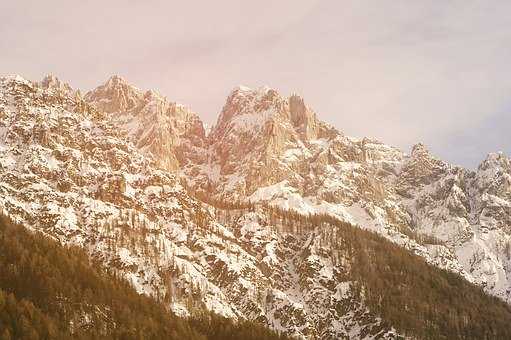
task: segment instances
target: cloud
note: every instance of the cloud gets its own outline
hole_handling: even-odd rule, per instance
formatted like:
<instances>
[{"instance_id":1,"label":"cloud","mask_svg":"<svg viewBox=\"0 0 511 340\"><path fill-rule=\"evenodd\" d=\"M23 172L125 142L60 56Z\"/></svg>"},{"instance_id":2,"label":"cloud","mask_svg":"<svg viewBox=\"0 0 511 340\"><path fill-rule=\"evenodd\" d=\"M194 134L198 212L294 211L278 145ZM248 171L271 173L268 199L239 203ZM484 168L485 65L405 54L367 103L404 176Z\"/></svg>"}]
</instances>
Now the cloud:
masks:
<instances>
[{"instance_id":1,"label":"cloud","mask_svg":"<svg viewBox=\"0 0 511 340\"><path fill-rule=\"evenodd\" d=\"M510 153L511 142L500 122L508 122L511 79L508 64L511 52L511 26L508 19L511 3L504 1L334 1L270 1L244 2L231 0L210 2L126 1L89 1L85 2L51 1L21 1L0 3L0 73L19 73L30 78L40 78L44 73L52 72L84 89L92 88L113 73L121 74L140 87L157 89L171 98L190 106L210 122L214 121L230 89L241 83L251 86L269 85L285 93L300 92L321 117L351 135L375 137L406 150L415 142L424 141L436 154L453 162L472 167L490 151L501 150Z\"/></svg>"}]
</instances>

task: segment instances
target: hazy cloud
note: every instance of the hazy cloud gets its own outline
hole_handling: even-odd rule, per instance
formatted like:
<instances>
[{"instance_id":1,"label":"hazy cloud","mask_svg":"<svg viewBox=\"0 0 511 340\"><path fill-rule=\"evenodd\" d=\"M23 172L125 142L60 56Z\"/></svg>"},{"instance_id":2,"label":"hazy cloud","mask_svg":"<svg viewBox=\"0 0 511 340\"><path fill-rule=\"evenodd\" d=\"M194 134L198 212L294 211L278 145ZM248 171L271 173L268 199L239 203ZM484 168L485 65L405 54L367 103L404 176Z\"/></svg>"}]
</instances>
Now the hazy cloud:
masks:
<instances>
[{"instance_id":1,"label":"hazy cloud","mask_svg":"<svg viewBox=\"0 0 511 340\"><path fill-rule=\"evenodd\" d=\"M112 74L120 74L139 87L157 89L171 99L187 104L210 123L215 119L229 91L239 83L251 86L270 85L285 94L299 92L322 118L350 135L374 137L407 150L415 142L424 141L436 154L456 163L474 167L489 151L511 152L511 138L509 133L511 80L508 62L511 56L511 1L301 1L276 1L19 1L0 4L0 74L18 73L30 79L37 79L50 72L82 89L93 88Z\"/></svg>"}]
</instances>

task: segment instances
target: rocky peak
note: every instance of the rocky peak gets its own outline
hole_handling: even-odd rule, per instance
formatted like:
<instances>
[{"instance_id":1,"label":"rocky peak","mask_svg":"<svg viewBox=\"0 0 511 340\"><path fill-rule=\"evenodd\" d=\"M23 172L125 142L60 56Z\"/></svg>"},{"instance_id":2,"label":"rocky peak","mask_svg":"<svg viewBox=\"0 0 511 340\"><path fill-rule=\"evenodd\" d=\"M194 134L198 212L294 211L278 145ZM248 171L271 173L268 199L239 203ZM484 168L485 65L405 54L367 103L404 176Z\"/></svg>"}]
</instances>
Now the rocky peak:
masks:
<instances>
[{"instance_id":1,"label":"rocky peak","mask_svg":"<svg viewBox=\"0 0 511 340\"><path fill-rule=\"evenodd\" d=\"M409 193L416 190L420 186L431 184L437 180L447 172L449 171L449 165L438 159L433 157L425 145L420 142L412 147L411 153L409 158L405 160L400 175L399 186L401 191Z\"/></svg>"},{"instance_id":2,"label":"rocky peak","mask_svg":"<svg viewBox=\"0 0 511 340\"><path fill-rule=\"evenodd\" d=\"M488 193L495 196L506 199L511 200L511 162L509 158L501 152L497 153L490 153L484 161L479 166L476 172L475 183L479 191Z\"/></svg>"},{"instance_id":3,"label":"rocky peak","mask_svg":"<svg viewBox=\"0 0 511 340\"><path fill-rule=\"evenodd\" d=\"M27 80L21 76L17 74L12 74L0 78L1 81L7 83L11 82L27 84L31 84L30 81Z\"/></svg>"},{"instance_id":4,"label":"rocky peak","mask_svg":"<svg viewBox=\"0 0 511 340\"><path fill-rule=\"evenodd\" d=\"M268 138L270 138L284 134L289 136L293 140L299 139L306 142L319 138L329 138L339 133L333 133L333 128L319 121L314 112L299 95L294 94L288 98L284 98L276 90L266 86L254 89L243 86L237 86L229 95L211 135L211 139L217 139L226 132L233 130L249 133L255 133L260 132Z\"/></svg>"},{"instance_id":5,"label":"rocky peak","mask_svg":"<svg viewBox=\"0 0 511 340\"><path fill-rule=\"evenodd\" d=\"M12 90L29 91L33 92L34 90L34 84L26 79L19 75L7 75L9 76L1 77L0 79L0 83L2 87L9 88Z\"/></svg>"},{"instance_id":6,"label":"rocky peak","mask_svg":"<svg viewBox=\"0 0 511 340\"><path fill-rule=\"evenodd\" d=\"M285 100L279 95L277 91L266 86L261 87L256 89L252 89L245 86L238 86L231 91L220 114L214 130L223 130L231 123L240 128L254 128L254 125L261 127L268 119L282 111L285 105ZM218 132L213 131L216 136Z\"/></svg>"},{"instance_id":7,"label":"rocky peak","mask_svg":"<svg viewBox=\"0 0 511 340\"><path fill-rule=\"evenodd\" d=\"M418 143L413 146L411 151L410 158L408 164L411 166L418 167L422 173L429 173L441 169L448 167L448 164L437 158L433 156L427 147L422 143Z\"/></svg>"},{"instance_id":8,"label":"rocky peak","mask_svg":"<svg viewBox=\"0 0 511 340\"><path fill-rule=\"evenodd\" d=\"M126 112L136 107L140 102L144 94L137 88L130 84L120 76L114 75L107 80L104 84L89 92L85 95L85 99L99 110L109 113L120 112Z\"/></svg>"},{"instance_id":9,"label":"rocky peak","mask_svg":"<svg viewBox=\"0 0 511 340\"><path fill-rule=\"evenodd\" d=\"M412 146L411 155L412 158L432 158L431 154L428 148L422 143L418 143Z\"/></svg>"},{"instance_id":10,"label":"rocky peak","mask_svg":"<svg viewBox=\"0 0 511 340\"><path fill-rule=\"evenodd\" d=\"M296 94L294 94L289 97L290 117L292 122L294 126L298 126L303 123L307 118L309 112L306 106L303 98Z\"/></svg>"},{"instance_id":11,"label":"rocky peak","mask_svg":"<svg viewBox=\"0 0 511 340\"><path fill-rule=\"evenodd\" d=\"M508 170L511 168L511 164L510 160L505 154L501 152L496 152L498 153L489 153L485 160L479 165L478 170L482 171L490 169L499 169Z\"/></svg>"},{"instance_id":12,"label":"rocky peak","mask_svg":"<svg viewBox=\"0 0 511 340\"><path fill-rule=\"evenodd\" d=\"M156 98L160 98L162 97L157 91L150 89L144 92L143 98L148 101Z\"/></svg>"},{"instance_id":13,"label":"rocky peak","mask_svg":"<svg viewBox=\"0 0 511 340\"><path fill-rule=\"evenodd\" d=\"M97 109L112 114L110 118L115 125L127 131L133 143L145 154L153 156L158 167L167 170L174 171L185 164L192 156L188 151L194 147L202 147L205 142L205 133L201 120L194 112L183 106L169 100L154 90L143 91L133 86L120 76L113 76L102 85L86 94L85 100Z\"/></svg>"},{"instance_id":14,"label":"rocky peak","mask_svg":"<svg viewBox=\"0 0 511 340\"><path fill-rule=\"evenodd\" d=\"M315 113L308 107L306 105L303 98L295 94L294 94L288 100L289 104L290 118L293 125L297 130L303 139L309 140L317 138L318 128L318 122Z\"/></svg>"},{"instance_id":15,"label":"rocky peak","mask_svg":"<svg viewBox=\"0 0 511 340\"><path fill-rule=\"evenodd\" d=\"M106 81L105 86L108 87L126 86L130 86L130 84L122 77L117 75L113 75Z\"/></svg>"},{"instance_id":16,"label":"rocky peak","mask_svg":"<svg viewBox=\"0 0 511 340\"><path fill-rule=\"evenodd\" d=\"M66 93L73 93L73 90L69 84L62 81L58 78L52 74L48 74L43 78L41 82L36 84L44 89L54 89L62 91Z\"/></svg>"}]
</instances>

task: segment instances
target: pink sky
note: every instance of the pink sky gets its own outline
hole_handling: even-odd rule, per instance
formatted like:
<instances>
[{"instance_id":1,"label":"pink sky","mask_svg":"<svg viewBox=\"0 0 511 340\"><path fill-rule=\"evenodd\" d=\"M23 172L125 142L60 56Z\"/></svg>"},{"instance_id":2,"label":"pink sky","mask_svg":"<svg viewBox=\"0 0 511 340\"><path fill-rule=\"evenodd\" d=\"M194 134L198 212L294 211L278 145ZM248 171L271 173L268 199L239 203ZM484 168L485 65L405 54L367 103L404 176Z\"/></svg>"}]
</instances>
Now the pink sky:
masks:
<instances>
[{"instance_id":1,"label":"pink sky","mask_svg":"<svg viewBox=\"0 0 511 340\"><path fill-rule=\"evenodd\" d=\"M16 73L33 80L51 72L80 90L88 90L102 83L112 74L119 74L138 87L156 89L171 99L189 106L209 123L215 120L229 91L238 84L254 87L265 85L275 88L284 95L299 92L320 116L348 135L373 137L406 150L419 140L430 146L434 153L455 163L473 167L489 152L501 150L508 154L511 150L510 60L511 54L511 1L298 1L271 1L3 1L0 5L0 75Z\"/></svg>"}]
</instances>

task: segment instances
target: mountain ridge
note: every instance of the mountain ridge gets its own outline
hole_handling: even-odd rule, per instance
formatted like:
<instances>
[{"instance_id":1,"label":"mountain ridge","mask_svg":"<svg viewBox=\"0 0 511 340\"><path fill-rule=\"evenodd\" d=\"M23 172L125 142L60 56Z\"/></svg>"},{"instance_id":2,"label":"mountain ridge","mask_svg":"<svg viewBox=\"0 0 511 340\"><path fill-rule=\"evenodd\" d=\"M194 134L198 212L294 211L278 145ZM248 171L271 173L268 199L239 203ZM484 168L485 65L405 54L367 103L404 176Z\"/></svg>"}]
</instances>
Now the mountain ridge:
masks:
<instances>
[{"instance_id":1,"label":"mountain ridge","mask_svg":"<svg viewBox=\"0 0 511 340\"><path fill-rule=\"evenodd\" d=\"M397 335L390 325L380 328L382 319L369 311L343 275L331 274L349 270L349 261L338 263L327 240L328 229L302 228L301 233L286 224L261 205L312 216L323 216L376 233L432 265L461 275L487 292L509 301L510 215L508 209L511 195L509 158L491 153L475 172L438 160L420 143L408 154L370 138L354 139L321 122L300 96L284 98L271 88L233 90L208 137L198 116L152 91L125 89L125 80L113 79L107 87L82 96L53 79L32 83L17 76L0 80L0 166L1 207L12 217L66 243L80 245L107 266L117 267L138 291L167 301L177 313L189 314L191 295L215 312L235 319L245 316L260 321L290 335L370 338L376 334L394 339ZM212 201L250 204L244 209L224 209L206 202ZM354 314L331 311L346 303ZM321 313L330 313L326 321L316 318Z\"/></svg>"}]
</instances>

